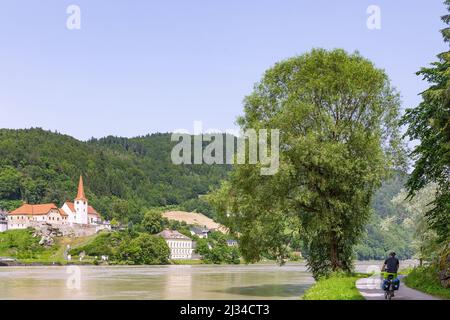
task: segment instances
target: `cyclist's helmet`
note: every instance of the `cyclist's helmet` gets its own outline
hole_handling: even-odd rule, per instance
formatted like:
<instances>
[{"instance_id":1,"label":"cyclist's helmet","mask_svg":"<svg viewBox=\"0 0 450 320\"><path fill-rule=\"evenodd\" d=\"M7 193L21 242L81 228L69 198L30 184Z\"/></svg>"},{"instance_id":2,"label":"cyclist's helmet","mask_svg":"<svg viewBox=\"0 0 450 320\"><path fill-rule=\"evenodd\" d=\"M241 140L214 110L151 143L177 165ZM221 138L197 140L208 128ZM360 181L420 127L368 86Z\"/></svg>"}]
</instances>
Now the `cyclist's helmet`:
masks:
<instances>
[{"instance_id":1,"label":"cyclist's helmet","mask_svg":"<svg viewBox=\"0 0 450 320\"><path fill-rule=\"evenodd\" d=\"M396 253L392 251L390 254L390 255L394 257L396 254Z\"/></svg>"}]
</instances>

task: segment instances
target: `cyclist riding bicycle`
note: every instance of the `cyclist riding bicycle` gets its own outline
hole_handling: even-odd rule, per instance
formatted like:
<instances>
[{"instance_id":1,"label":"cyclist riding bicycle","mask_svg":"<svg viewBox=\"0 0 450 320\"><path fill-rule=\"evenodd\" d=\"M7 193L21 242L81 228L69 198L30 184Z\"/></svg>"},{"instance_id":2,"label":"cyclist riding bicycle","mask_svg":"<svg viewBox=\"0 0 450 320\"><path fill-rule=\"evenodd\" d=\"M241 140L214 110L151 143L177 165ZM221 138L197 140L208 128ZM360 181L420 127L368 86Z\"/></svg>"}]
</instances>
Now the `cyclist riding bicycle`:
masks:
<instances>
[{"instance_id":1,"label":"cyclist riding bicycle","mask_svg":"<svg viewBox=\"0 0 450 320\"><path fill-rule=\"evenodd\" d=\"M391 252L390 257L385 260L382 269L384 277L384 280L382 284L382 288L386 291L389 290L391 285L393 286L392 291L392 296L394 296L393 290L398 290L400 283L399 279L397 278L397 274L399 267L399 261L395 256L395 252Z\"/></svg>"}]
</instances>

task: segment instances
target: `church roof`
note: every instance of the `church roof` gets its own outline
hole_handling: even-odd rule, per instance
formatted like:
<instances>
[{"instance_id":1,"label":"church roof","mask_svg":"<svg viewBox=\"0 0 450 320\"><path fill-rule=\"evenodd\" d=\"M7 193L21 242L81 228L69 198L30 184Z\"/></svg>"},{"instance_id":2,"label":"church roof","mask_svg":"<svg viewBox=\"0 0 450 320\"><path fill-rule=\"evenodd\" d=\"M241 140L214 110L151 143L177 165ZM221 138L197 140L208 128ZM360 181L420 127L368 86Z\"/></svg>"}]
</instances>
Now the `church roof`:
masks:
<instances>
[{"instance_id":1,"label":"church roof","mask_svg":"<svg viewBox=\"0 0 450 320\"><path fill-rule=\"evenodd\" d=\"M44 215L48 213L50 211L54 209L58 210L58 208L55 204L51 203L47 204L41 204L35 205L25 204L20 207L17 209L9 213L9 215Z\"/></svg>"},{"instance_id":2,"label":"church roof","mask_svg":"<svg viewBox=\"0 0 450 320\"><path fill-rule=\"evenodd\" d=\"M80 174L78 190L77 196L75 200L87 200L85 195L84 190L83 179L81 175Z\"/></svg>"},{"instance_id":3,"label":"church roof","mask_svg":"<svg viewBox=\"0 0 450 320\"><path fill-rule=\"evenodd\" d=\"M91 214L99 216L98 212L91 206L89 204L88 209L88 214Z\"/></svg>"},{"instance_id":4,"label":"church roof","mask_svg":"<svg viewBox=\"0 0 450 320\"><path fill-rule=\"evenodd\" d=\"M101 216L98 213L92 206L88 205L88 214L99 216ZM69 208L72 212L75 212L75 207L73 202L66 201L65 203Z\"/></svg>"},{"instance_id":5,"label":"church roof","mask_svg":"<svg viewBox=\"0 0 450 320\"><path fill-rule=\"evenodd\" d=\"M66 201L65 203L69 208L72 212L75 212L74 203L72 202Z\"/></svg>"},{"instance_id":6,"label":"church roof","mask_svg":"<svg viewBox=\"0 0 450 320\"><path fill-rule=\"evenodd\" d=\"M61 216L68 216L68 215L65 211L60 208L58 210Z\"/></svg>"}]
</instances>

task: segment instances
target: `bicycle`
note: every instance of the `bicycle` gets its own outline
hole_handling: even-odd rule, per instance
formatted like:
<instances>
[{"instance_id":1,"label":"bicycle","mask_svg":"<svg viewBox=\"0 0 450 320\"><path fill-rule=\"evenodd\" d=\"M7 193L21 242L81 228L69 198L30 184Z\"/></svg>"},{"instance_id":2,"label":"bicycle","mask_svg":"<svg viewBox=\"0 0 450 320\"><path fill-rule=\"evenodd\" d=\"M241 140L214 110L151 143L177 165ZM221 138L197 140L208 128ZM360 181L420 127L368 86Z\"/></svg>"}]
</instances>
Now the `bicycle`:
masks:
<instances>
[{"instance_id":1,"label":"bicycle","mask_svg":"<svg viewBox=\"0 0 450 320\"><path fill-rule=\"evenodd\" d=\"M384 295L386 300L390 300L395 296L394 291L399 289L399 281L397 277L397 273L393 273L385 272L383 273L384 277L384 280L382 284L382 287L384 291Z\"/></svg>"}]
</instances>

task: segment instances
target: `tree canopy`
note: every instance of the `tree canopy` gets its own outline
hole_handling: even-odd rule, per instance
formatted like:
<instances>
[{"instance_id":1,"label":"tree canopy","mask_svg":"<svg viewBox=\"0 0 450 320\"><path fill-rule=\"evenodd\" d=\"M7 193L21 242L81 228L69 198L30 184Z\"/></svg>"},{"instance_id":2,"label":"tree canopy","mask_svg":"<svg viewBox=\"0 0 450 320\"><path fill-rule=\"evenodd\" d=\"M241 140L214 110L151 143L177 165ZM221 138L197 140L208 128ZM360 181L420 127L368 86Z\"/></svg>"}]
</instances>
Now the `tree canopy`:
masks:
<instances>
[{"instance_id":1,"label":"tree canopy","mask_svg":"<svg viewBox=\"0 0 450 320\"><path fill-rule=\"evenodd\" d=\"M265 251L272 251L283 261L292 233L299 232L304 242L308 264L315 277L337 270L350 271L352 267L353 247L358 241L369 218L372 196L389 170L402 162L404 158L398 133L399 111L399 97L385 73L357 53L349 54L342 50L331 50L315 49L310 52L278 63L266 72L251 94L244 101L244 114L238 121L242 128L280 129L280 171L272 176L260 176L258 166L248 165L238 165L222 188L210 195L209 200L219 212L222 222L240 235L241 252L246 259L253 262L259 260Z\"/></svg>"},{"instance_id":2,"label":"tree canopy","mask_svg":"<svg viewBox=\"0 0 450 320\"><path fill-rule=\"evenodd\" d=\"M411 153L414 162L414 168L407 184L410 198L414 197L416 193L430 183L437 183L436 196L431 210L426 214L430 225L438 234L441 241L446 242L450 236L450 117L450 50L438 54L438 61L432 63L430 67L422 68L417 74L430 83L430 87L421 93L422 101L417 107L406 110L402 123L408 125L406 136L413 140L417 138L420 142ZM441 32L445 42L450 44L450 14L442 16L442 20L447 26ZM446 8L450 12L450 0L445 0Z\"/></svg>"}]
</instances>

